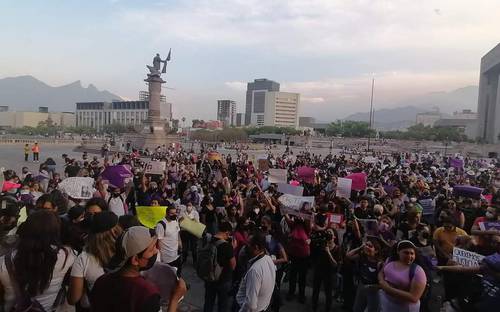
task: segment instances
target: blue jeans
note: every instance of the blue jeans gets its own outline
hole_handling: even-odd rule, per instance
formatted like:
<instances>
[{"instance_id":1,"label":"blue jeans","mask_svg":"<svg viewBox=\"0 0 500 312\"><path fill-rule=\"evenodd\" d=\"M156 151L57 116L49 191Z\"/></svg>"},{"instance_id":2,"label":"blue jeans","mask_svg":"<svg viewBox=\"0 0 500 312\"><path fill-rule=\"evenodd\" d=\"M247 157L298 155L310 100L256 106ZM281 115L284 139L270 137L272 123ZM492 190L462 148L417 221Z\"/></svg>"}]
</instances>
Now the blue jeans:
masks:
<instances>
[{"instance_id":1,"label":"blue jeans","mask_svg":"<svg viewBox=\"0 0 500 312\"><path fill-rule=\"evenodd\" d=\"M212 312L214 308L217 297L217 312L229 312L229 304L231 285L232 285L231 281L218 281L216 282L205 282L205 293L204 312Z\"/></svg>"},{"instance_id":2,"label":"blue jeans","mask_svg":"<svg viewBox=\"0 0 500 312\"><path fill-rule=\"evenodd\" d=\"M379 295L379 289L377 286L365 285L361 282L359 282L357 289L353 310L353 312L361 312L365 311L372 312L376 312L380 310Z\"/></svg>"}]
</instances>

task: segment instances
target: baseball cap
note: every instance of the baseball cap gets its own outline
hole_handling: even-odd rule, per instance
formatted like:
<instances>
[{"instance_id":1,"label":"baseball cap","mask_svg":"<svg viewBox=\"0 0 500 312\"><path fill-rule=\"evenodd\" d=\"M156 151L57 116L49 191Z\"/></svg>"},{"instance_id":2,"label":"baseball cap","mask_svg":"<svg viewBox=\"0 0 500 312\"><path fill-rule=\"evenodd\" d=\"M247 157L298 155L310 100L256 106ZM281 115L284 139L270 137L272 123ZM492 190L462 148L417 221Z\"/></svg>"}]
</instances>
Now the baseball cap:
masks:
<instances>
[{"instance_id":1,"label":"baseball cap","mask_svg":"<svg viewBox=\"0 0 500 312\"><path fill-rule=\"evenodd\" d=\"M153 241L156 235L154 231L147 228L143 226L133 226L128 229L123 236L122 241L122 246L124 253L126 259L138 254L145 250Z\"/></svg>"}]
</instances>

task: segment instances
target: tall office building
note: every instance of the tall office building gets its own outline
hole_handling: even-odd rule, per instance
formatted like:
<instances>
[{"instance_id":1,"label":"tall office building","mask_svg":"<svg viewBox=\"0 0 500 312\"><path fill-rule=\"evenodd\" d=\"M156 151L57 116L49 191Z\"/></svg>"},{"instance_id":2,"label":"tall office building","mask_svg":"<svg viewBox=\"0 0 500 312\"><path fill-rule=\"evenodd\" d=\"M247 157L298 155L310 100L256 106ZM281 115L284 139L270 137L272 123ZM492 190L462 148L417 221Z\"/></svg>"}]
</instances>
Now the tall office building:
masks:
<instances>
[{"instance_id":1,"label":"tall office building","mask_svg":"<svg viewBox=\"0 0 500 312\"><path fill-rule=\"evenodd\" d=\"M241 127L245 125L245 114L243 113L237 113L236 116L236 125L237 127Z\"/></svg>"},{"instance_id":2,"label":"tall office building","mask_svg":"<svg viewBox=\"0 0 500 312\"><path fill-rule=\"evenodd\" d=\"M266 79L255 79L254 82L249 82L247 85L246 99L245 118L245 125L262 125L264 122L264 115L266 92L280 91L280 84L276 82Z\"/></svg>"},{"instance_id":3,"label":"tall office building","mask_svg":"<svg viewBox=\"0 0 500 312\"><path fill-rule=\"evenodd\" d=\"M232 126L236 125L236 102L231 100L218 100L217 111L217 120L223 122L223 126L226 127Z\"/></svg>"},{"instance_id":4,"label":"tall office building","mask_svg":"<svg viewBox=\"0 0 500 312\"><path fill-rule=\"evenodd\" d=\"M300 102L300 94L287 92L267 92L265 96L264 115L262 124L258 122L257 126L272 126L279 127L298 128L298 124L299 118L298 113Z\"/></svg>"},{"instance_id":5,"label":"tall office building","mask_svg":"<svg viewBox=\"0 0 500 312\"><path fill-rule=\"evenodd\" d=\"M500 86L499 82L500 70L500 43L498 45L482 57L481 61L479 86L478 109L478 138L481 138L484 142L491 143L498 143L500 134Z\"/></svg>"}]
</instances>

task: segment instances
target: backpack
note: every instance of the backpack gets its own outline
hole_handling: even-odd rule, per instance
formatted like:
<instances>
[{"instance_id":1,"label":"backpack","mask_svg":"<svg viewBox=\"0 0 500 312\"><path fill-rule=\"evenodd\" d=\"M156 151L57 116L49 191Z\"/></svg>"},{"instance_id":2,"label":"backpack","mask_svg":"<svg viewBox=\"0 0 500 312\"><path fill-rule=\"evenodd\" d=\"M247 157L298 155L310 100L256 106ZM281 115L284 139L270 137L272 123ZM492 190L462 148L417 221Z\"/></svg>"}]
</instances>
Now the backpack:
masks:
<instances>
[{"instance_id":1,"label":"backpack","mask_svg":"<svg viewBox=\"0 0 500 312\"><path fill-rule=\"evenodd\" d=\"M222 240L215 241L212 239L206 244L197 250L196 274L203 280L207 282L213 282L218 281L222 272L223 268L219 264L217 260L218 254L217 247L226 242Z\"/></svg>"},{"instance_id":2,"label":"backpack","mask_svg":"<svg viewBox=\"0 0 500 312\"><path fill-rule=\"evenodd\" d=\"M23 290L21 290L16 280L14 268L12 260L12 254L10 253L5 256L5 263L15 294L15 303L10 312L46 312L43 306L35 299L31 297Z\"/></svg>"}]
</instances>

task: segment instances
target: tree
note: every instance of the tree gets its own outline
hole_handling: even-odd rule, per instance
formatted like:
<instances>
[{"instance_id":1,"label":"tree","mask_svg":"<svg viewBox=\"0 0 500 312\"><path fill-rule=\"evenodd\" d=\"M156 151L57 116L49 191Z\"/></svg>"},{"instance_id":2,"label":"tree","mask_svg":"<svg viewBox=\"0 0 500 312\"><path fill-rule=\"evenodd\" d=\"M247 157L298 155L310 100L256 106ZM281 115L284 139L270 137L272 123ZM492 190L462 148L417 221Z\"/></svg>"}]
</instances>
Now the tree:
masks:
<instances>
[{"instance_id":1,"label":"tree","mask_svg":"<svg viewBox=\"0 0 500 312\"><path fill-rule=\"evenodd\" d=\"M354 137L367 137L376 133L374 129L370 129L369 123L360 121L337 121L331 123L326 130L326 134L331 136Z\"/></svg>"},{"instance_id":2,"label":"tree","mask_svg":"<svg viewBox=\"0 0 500 312\"><path fill-rule=\"evenodd\" d=\"M381 135L382 138L396 139L409 140L421 140L444 141L453 141L460 142L468 140L462 129L455 127L435 127L425 126L421 124L417 124L417 125L410 127L405 131L390 131L382 132Z\"/></svg>"}]
</instances>

